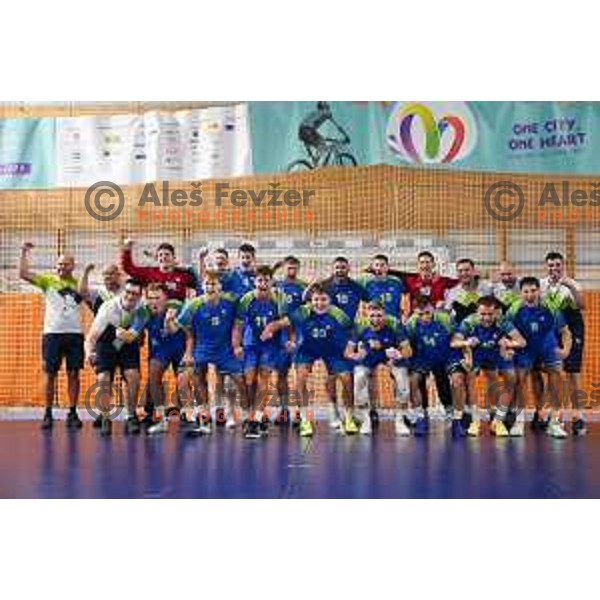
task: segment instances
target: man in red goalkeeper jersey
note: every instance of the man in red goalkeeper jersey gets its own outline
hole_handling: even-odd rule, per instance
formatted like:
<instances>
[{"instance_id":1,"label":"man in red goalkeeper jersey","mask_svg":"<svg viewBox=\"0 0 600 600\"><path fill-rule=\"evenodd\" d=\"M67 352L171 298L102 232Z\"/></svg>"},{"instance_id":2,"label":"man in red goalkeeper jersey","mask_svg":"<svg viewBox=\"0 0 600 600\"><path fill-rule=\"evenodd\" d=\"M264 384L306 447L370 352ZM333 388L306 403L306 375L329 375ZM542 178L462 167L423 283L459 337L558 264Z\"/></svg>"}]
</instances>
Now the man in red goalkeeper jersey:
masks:
<instances>
[{"instance_id":1,"label":"man in red goalkeeper jersey","mask_svg":"<svg viewBox=\"0 0 600 600\"><path fill-rule=\"evenodd\" d=\"M168 243L162 243L157 247L156 257L159 266L138 266L133 261L132 255L133 241L129 240L124 243L121 253L121 262L123 270L129 275L139 281L145 286L151 283L163 283L167 289L168 298L185 301L188 287L195 290L197 284L196 277L192 272L184 267L177 267L174 247Z\"/></svg>"},{"instance_id":2,"label":"man in red goalkeeper jersey","mask_svg":"<svg viewBox=\"0 0 600 600\"><path fill-rule=\"evenodd\" d=\"M430 302L434 307L439 308L443 306L445 295L447 291L458 284L458 280L447 277L435 273L435 258L431 252L426 250L419 252L417 259L418 273L414 274L404 273L398 273L407 288L410 301L410 312L412 313L414 306L415 298L422 297L428 298Z\"/></svg>"}]
</instances>

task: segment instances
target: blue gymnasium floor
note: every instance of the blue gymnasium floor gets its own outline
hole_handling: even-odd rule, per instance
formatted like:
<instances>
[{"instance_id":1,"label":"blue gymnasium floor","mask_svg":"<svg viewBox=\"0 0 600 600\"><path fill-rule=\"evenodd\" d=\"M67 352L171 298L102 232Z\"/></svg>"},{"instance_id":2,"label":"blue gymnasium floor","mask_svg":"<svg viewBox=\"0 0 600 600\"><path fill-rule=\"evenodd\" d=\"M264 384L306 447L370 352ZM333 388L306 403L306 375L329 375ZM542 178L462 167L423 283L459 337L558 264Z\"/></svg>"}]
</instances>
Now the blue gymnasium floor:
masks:
<instances>
[{"instance_id":1,"label":"blue gymnasium floor","mask_svg":"<svg viewBox=\"0 0 600 600\"><path fill-rule=\"evenodd\" d=\"M240 431L230 432L219 429L210 437L190 439L178 435L175 426L167 435L157 438L124 436L122 423L115 423L112 438L102 439L88 420L81 431L69 432L59 420L51 433L40 431L38 420L0 421L0 497L5 498L528 498L600 498L600 426L593 424L591 433L585 438L557 440L529 432L524 439L496 439L486 434L479 439L453 440L440 422L429 437L422 439L394 437L392 422L382 423L378 435L371 438L347 437L329 430L325 422L321 422L314 439L301 439L291 430L272 427L270 437L262 440L244 440Z\"/></svg>"}]
</instances>

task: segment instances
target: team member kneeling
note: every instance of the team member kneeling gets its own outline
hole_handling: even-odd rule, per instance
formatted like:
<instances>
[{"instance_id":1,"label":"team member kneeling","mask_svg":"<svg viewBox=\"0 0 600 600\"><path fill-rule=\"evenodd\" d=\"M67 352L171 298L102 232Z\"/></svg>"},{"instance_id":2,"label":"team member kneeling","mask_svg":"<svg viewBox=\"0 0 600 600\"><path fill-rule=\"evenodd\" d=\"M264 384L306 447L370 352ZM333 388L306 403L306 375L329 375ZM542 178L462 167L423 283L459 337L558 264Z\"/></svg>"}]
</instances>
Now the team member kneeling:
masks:
<instances>
[{"instance_id":1,"label":"team member kneeling","mask_svg":"<svg viewBox=\"0 0 600 600\"><path fill-rule=\"evenodd\" d=\"M395 384L395 397L399 408L395 422L396 432L400 435L410 435L410 431L405 422L410 393L406 360L412 353L410 343L402 326L394 317L385 315L384 307L378 302L370 302L367 309L367 319L357 321L353 337L348 343L345 354L346 358L358 363L354 368L354 393L355 401L363 411L360 433L368 436L373 432L369 411L375 408L373 403L376 387L375 374L382 366L387 366Z\"/></svg>"},{"instance_id":2,"label":"team member kneeling","mask_svg":"<svg viewBox=\"0 0 600 600\"><path fill-rule=\"evenodd\" d=\"M145 311L140 305L142 289L140 283L133 279L129 279L120 295L103 303L94 320L85 341L85 351L86 357L95 370L102 395L102 411L101 434L106 436L111 434L112 424L109 414L109 406L112 399L112 380L118 367L127 384L127 403L128 417L126 421L126 433L137 434L140 430L139 421L136 413L140 376L140 352L138 336L145 320Z\"/></svg>"},{"instance_id":3,"label":"team member kneeling","mask_svg":"<svg viewBox=\"0 0 600 600\"><path fill-rule=\"evenodd\" d=\"M525 340L511 322L500 315L498 301L492 297L482 297L477 304L477 313L465 318L451 340L451 348L463 350L465 357L463 364L470 368L465 372L458 370L453 373L455 386L461 386L471 411L472 420L467 431L468 436L478 437L480 433L480 417L478 407L476 384L477 376L482 372L486 378L488 392L486 400L492 400L497 406L492 406L493 414L491 430L497 437L504 437L509 435L506 422L511 422L510 436L520 436L524 435L523 410L516 416L516 421L508 415L508 411L514 410L515 373L512 359L515 349L525 347ZM504 392L508 397L503 406L499 394L494 392ZM500 389L497 385L499 373L503 376L504 384Z\"/></svg>"}]
</instances>

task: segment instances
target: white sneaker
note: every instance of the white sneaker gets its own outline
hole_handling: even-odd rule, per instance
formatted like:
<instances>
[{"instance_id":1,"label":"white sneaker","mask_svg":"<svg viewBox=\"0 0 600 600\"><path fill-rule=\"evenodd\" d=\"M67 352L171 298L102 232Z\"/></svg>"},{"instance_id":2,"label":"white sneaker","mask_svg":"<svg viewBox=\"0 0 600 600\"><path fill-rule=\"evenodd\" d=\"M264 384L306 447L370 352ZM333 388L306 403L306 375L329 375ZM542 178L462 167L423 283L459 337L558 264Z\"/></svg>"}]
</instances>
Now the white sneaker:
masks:
<instances>
[{"instance_id":1,"label":"white sneaker","mask_svg":"<svg viewBox=\"0 0 600 600\"><path fill-rule=\"evenodd\" d=\"M406 437L411 435L411 431L409 427L405 423L404 417L400 415L396 417L395 424L395 431L398 436Z\"/></svg>"},{"instance_id":2,"label":"white sneaker","mask_svg":"<svg viewBox=\"0 0 600 600\"><path fill-rule=\"evenodd\" d=\"M162 420L149 427L147 431L148 435L157 435L166 433L168 429L168 424L167 420Z\"/></svg>"},{"instance_id":3,"label":"white sneaker","mask_svg":"<svg viewBox=\"0 0 600 600\"><path fill-rule=\"evenodd\" d=\"M548 425L547 432L547 436L561 439L569 437L561 422L557 421L550 421Z\"/></svg>"},{"instance_id":4,"label":"white sneaker","mask_svg":"<svg viewBox=\"0 0 600 600\"><path fill-rule=\"evenodd\" d=\"M331 429L337 430L341 429L342 425L342 421L338 418L333 418L335 419L331 420L329 425Z\"/></svg>"},{"instance_id":5,"label":"white sneaker","mask_svg":"<svg viewBox=\"0 0 600 600\"><path fill-rule=\"evenodd\" d=\"M522 437L525 435L525 431L524 424L522 421L516 421L511 428L509 433L510 437Z\"/></svg>"},{"instance_id":6,"label":"white sneaker","mask_svg":"<svg viewBox=\"0 0 600 600\"><path fill-rule=\"evenodd\" d=\"M198 433L202 435L210 435L212 432L211 422L205 422L201 421L198 427Z\"/></svg>"},{"instance_id":7,"label":"white sneaker","mask_svg":"<svg viewBox=\"0 0 600 600\"><path fill-rule=\"evenodd\" d=\"M362 422L359 432L362 435L371 435L372 433L372 429L370 417L367 415L365 419Z\"/></svg>"},{"instance_id":8,"label":"white sneaker","mask_svg":"<svg viewBox=\"0 0 600 600\"><path fill-rule=\"evenodd\" d=\"M226 420L225 427L228 430L232 430L236 428L237 424L233 415L229 415Z\"/></svg>"}]
</instances>

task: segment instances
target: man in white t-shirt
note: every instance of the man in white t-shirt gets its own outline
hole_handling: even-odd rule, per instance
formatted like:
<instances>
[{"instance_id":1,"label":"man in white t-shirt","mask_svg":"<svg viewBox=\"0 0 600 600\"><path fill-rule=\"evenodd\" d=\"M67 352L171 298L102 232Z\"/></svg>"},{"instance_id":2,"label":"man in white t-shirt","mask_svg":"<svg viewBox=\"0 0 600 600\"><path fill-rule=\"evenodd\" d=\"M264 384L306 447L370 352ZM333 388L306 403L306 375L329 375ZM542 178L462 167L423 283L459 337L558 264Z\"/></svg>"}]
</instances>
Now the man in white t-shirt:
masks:
<instances>
[{"instance_id":1,"label":"man in white t-shirt","mask_svg":"<svg viewBox=\"0 0 600 600\"><path fill-rule=\"evenodd\" d=\"M128 279L120 295L102 303L86 337L85 344L86 357L95 369L98 384L106 389L105 397L107 406L112 399L112 384L115 372L118 367L127 384L127 402L128 416L125 429L127 434L138 434L140 430L136 412L140 378L140 351L138 338L149 317L148 309L140 303L142 287L139 281ZM103 412L100 426L102 435L111 435L112 425L107 407Z\"/></svg>"},{"instance_id":2,"label":"man in white t-shirt","mask_svg":"<svg viewBox=\"0 0 600 600\"><path fill-rule=\"evenodd\" d=\"M83 425L76 411L80 390L80 381L79 372L84 366L82 315L82 298L78 290L78 281L73 275L75 264L74 257L68 253L59 256L56 263L56 273L34 273L31 268L31 251L34 245L28 242L22 245L19 263L19 277L42 290L45 295L45 312L42 345L42 350L44 365L44 381L46 409L42 424L43 429L50 429L53 424L52 408L56 391L57 377L64 358L66 362L68 384L69 408L66 424L68 428L77 429Z\"/></svg>"}]
</instances>

